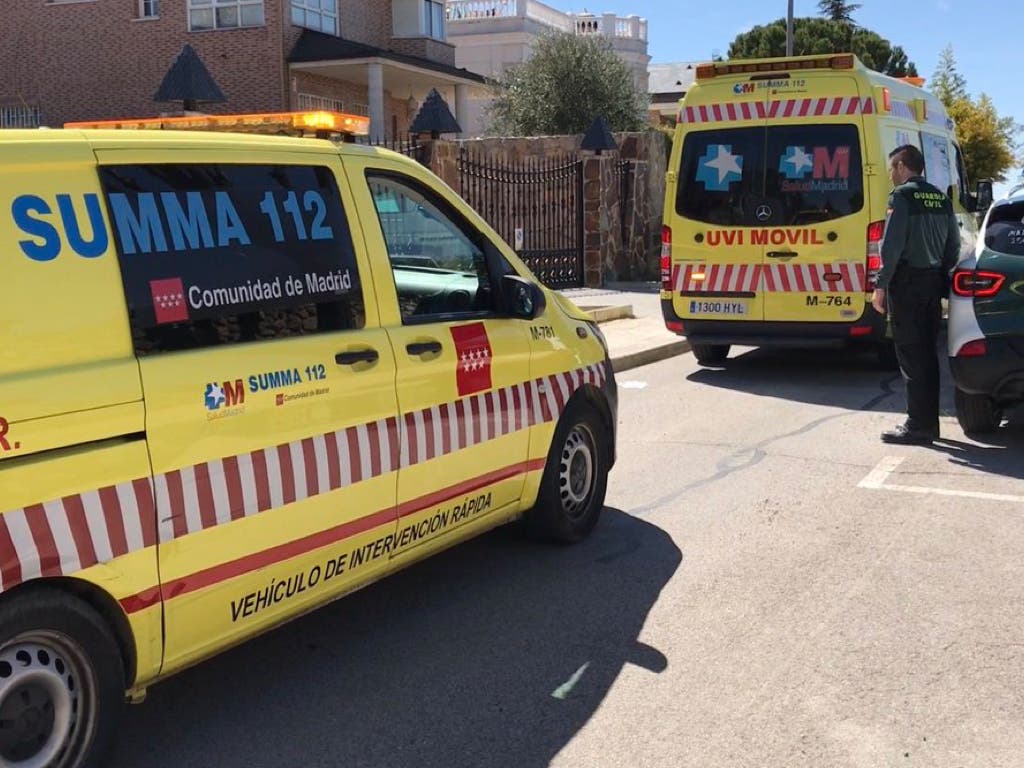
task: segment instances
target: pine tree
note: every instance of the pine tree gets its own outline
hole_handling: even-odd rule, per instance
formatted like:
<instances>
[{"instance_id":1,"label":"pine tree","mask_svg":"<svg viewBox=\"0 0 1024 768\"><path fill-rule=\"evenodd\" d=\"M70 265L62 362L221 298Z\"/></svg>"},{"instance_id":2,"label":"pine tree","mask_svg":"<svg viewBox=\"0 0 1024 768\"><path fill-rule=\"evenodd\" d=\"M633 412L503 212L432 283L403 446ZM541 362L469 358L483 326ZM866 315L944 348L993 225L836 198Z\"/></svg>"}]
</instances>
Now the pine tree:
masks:
<instances>
[{"instance_id":1,"label":"pine tree","mask_svg":"<svg viewBox=\"0 0 1024 768\"><path fill-rule=\"evenodd\" d=\"M931 83L931 89L939 98L948 109L955 102L967 99L966 79L958 72L952 45L950 44L945 47L941 53Z\"/></svg>"},{"instance_id":2,"label":"pine tree","mask_svg":"<svg viewBox=\"0 0 1024 768\"><path fill-rule=\"evenodd\" d=\"M851 25L855 24L852 15L855 11L862 7L862 4L847 2L844 0L820 0L818 6L821 14L830 20L845 23Z\"/></svg>"}]
</instances>

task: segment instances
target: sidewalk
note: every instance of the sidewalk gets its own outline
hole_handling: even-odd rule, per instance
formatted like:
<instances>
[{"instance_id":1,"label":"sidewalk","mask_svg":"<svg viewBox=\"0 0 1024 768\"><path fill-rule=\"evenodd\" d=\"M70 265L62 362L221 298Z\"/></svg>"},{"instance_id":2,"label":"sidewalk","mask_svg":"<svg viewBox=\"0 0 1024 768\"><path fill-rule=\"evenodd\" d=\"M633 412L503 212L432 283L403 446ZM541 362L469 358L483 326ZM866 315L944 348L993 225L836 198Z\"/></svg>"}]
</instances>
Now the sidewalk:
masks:
<instances>
[{"instance_id":1,"label":"sidewalk","mask_svg":"<svg viewBox=\"0 0 1024 768\"><path fill-rule=\"evenodd\" d=\"M581 308L591 313L598 323L607 341L614 371L619 372L690 352L690 345L686 340L666 330L661 312L659 286L656 282L643 283L611 283L601 288L567 289L560 292Z\"/></svg>"}]
</instances>

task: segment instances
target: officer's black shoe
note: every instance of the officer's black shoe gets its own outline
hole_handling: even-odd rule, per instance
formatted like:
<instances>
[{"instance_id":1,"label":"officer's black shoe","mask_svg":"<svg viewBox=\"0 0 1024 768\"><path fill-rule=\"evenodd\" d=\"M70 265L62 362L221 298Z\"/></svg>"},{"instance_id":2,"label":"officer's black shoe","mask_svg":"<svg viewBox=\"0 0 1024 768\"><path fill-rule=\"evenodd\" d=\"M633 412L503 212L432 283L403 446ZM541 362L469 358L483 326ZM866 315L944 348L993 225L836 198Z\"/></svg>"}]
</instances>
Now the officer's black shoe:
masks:
<instances>
[{"instance_id":1,"label":"officer's black shoe","mask_svg":"<svg viewBox=\"0 0 1024 768\"><path fill-rule=\"evenodd\" d=\"M938 432L928 432L909 429L904 423L892 429L881 433L882 442L907 445L929 445L939 438Z\"/></svg>"}]
</instances>

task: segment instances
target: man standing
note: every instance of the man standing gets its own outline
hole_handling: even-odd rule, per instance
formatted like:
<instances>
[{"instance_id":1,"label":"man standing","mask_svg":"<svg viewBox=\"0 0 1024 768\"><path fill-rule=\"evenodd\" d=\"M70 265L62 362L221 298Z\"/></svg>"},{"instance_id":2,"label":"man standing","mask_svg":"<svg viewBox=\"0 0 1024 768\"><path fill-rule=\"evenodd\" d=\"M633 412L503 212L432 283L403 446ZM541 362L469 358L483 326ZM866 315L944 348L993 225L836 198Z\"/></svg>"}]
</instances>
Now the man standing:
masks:
<instances>
[{"instance_id":1,"label":"man standing","mask_svg":"<svg viewBox=\"0 0 1024 768\"><path fill-rule=\"evenodd\" d=\"M939 392L940 378L937 342L941 320L941 300L948 290L948 275L959 258L960 240L958 224L947 196L924 179L924 157L915 145L902 145L890 153L890 177L894 187L889 199L885 231L881 246L882 266L872 298L872 305L881 315L889 311L896 354L907 390L908 416L904 424L882 433L882 440L891 443L923 445L932 443L939 435Z\"/></svg>"}]
</instances>

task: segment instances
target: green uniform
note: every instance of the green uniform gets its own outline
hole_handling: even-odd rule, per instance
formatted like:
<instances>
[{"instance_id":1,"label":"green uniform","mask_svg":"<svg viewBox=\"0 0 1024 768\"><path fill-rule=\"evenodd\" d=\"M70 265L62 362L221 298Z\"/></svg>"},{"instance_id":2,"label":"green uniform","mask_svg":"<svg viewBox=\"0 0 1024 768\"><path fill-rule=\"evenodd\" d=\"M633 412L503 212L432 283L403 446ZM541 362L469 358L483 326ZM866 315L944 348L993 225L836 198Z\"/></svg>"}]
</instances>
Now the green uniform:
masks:
<instances>
[{"instance_id":1,"label":"green uniform","mask_svg":"<svg viewBox=\"0 0 1024 768\"><path fill-rule=\"evenodd\" d=\"M950 202L946 195L921 177L913 177L905 183L895 188L889 197L887 219L881 249L883 265L877 281L878 288L887 288L900 263L912 269L941 269L947 273L954 267L959 257L960 245L959 227Z\"/></svg>"}]
</instances>

